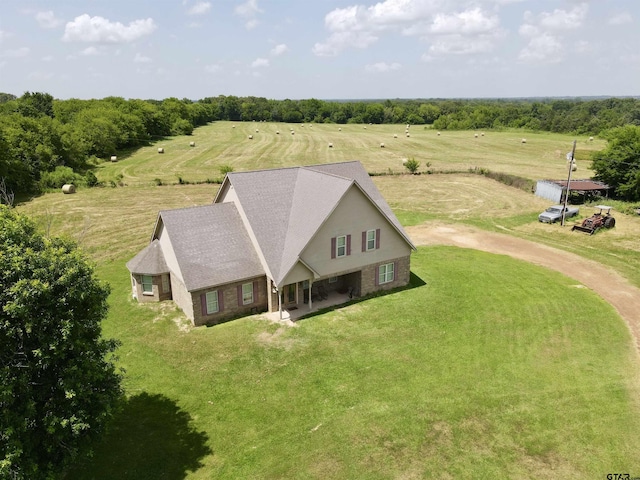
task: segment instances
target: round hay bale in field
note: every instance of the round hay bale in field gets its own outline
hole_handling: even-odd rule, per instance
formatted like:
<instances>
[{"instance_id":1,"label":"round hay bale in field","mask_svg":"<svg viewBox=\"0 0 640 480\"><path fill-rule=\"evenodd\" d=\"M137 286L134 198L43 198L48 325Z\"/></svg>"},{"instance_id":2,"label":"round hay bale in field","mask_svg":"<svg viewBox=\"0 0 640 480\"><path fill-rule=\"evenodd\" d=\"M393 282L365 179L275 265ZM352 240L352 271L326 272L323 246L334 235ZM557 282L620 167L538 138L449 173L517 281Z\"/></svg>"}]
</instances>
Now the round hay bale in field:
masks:
<instances>
[{"instance_id":1,"label":"round hay bale in field","mask_svg":"<svg viewBox=\"0 0 640 480\"><path fill-rule=\"evenodd\" d=\"M380 143L380 147L383 148L385 148L385 144L384 143Z\"/></svg>"},{"instance_id":2,"label":"round hay bale in field","mask_svg":"<svg viewBox=\"0 0 640 480\"><path fill-rule=\"evenodd\" d=\"M439 135L441 134L438 130L437 135L437 136L441 136Z\"/></svg>"},{"instance_id":3,"label":"round hay bale in field","mask_svg":"<svg viewBox=\"0 0 640 480\"><path fill-rule=\"evenodd\" d=\"M235 129L235 125L231 125L233 126L231 127Z\"/></svg>"},{"instance_id":4,"label":"round hay bale in field","mask_svg":"<svg viewBox=\"0 0 640 480\"><path fill-rule=\"evenodd\" d=\"M577 166L575 162L573 162L571 166L572 173L573 171L574 173L577 169Z\"/></svg>"},{"instance_id":5,"label":"round hay bale in field","mask_svg":"<svg viewBox=\"0 0 640 480\"><path fill-rule=\"evenodd\" d=\"M333 148L333 143L329 143L328 146L329 148Z\"/></svg>"},{"instance_id":6,"label":"round hay bale in field","mask_svg":"<svg viewBox=\"0 0 640 480\"><path fill-rule=\"evenodd\" d=\"M410 137L410 135L407 131L406 136L406 137Z\"/></svg>"},{"instance_id":7,"label":"round hay bale in field","mask_svg":"<svg viewBox=\"0 0 640 480\"><path fill-rule=\"evenodd\" d=\"M474 138L478 138L480 136L477 134L478 133L474 134Z\"/></svg>"},{"instance_id":8,"label":"round hay bale in field","mask_svg":"<svg viewBox=\"0 0 640 480\"><path fill-rule=\"evenodd\" d=\"M110 161L113 162L117 162L117 156L113 155L110 157Z\"/></svg>"},{"instance_id":9,"label":"round hay bale in field","mask_svg":"<svg viewBox=\"0 0 640 480\"><path fill-rule=\"evenodd\" d=\"M365 125L364 127L365 131L367 128Z\"/></svg>"},{"instance_id":10,"label":"round hay bale in field","mask_svg":"<svg viewBox=\"0 0 640 480\"><path fill-rule=\"evenodd\" d=\"M164 153L164 149L163 147L159 147L157 150L159 154L163 154Z\"/></svg>"},{"instance_id":11,"label":"round hay bale in field","mask_svg":"<svg viewBox=\"0 0 640 480\"><path fill-rule=\"evenodd\" d=\"M277 130L276 133L278 136L280 134L279 130Z\"/></svg>"},{"instance_id":12,"label":"round hay bale in field","mask_svg":"<svg viewBox=\"0 0 640 480\"><path fill-rule=\"evenodd\" d=\"M193 141L190 142L190 147L195 147L195 142Z\"/></svg>"},{"instance_id":13,"label":"round hay bale in field","mask_svg":"<svg viewBox=\"0 0 640 480\"><path fill-rule=\"evenodd\" d=\"M338 131L342 131L342 128L340 127L339 126Z\"/></svg>"},{"instance_id":14,"label":"round hay bale in field","mask_svg":"<svg viewBox=\"0 0 640 480\"><path fill-rule=\"evenodd\" d=\"M291 134L292 135L296 134L295 133L292 129Z\"/></svg>"},{"instance_id":15,"label":"round hay bale in field","mask_svg":"<svg viewBox=\"0 0 640 480\"><path fill-rule=\"evenodd\" d=\"M483 132L482 131L481 136L484 137L485 133Z\"/></svg>"},{"instance_id":16,"label":"round hay bale in field","mask_svg":"<svg viewBox=\"0 0 640 480\"><path fill-rule=\"evenodd\" d=\"M249 135L248 138L248 139L252 140L250 139L253 139L253 135Z\"/></svg>"},{"instance_id":17,"label":"round hay bale in field","mask_svg":"<svg viewBox=\"0 0 640 480\"><path fill-rule=\"evenodd\" d=\"M395 134L394 133L393 138L397 138L397 134Z\"/></svg>"},{"instance_id":18,"label":"round hay bale in field","mask_svg":"<svg viewBox=\"0 0 640 480\"><path fill-rule=\"evenodd\" d=\"M402 161L402 164L405 165L408 163L408 159L406 158L405 157Z\"/></svg>"},{"instance_id":19,"label":"round hay bale in field","mask_svg":"<svg viewBox=\"0 0 640 480\"><path fill-rule=\"evenodd\" d=\"M76 188L75 185L71 184L64 184L62 187L62 193L67 194L72 194L76 192Z\"/></svg>"},{"instance_id":20,"label":"round hay bale in field","mask_svg":"<svg viewBox=\"0 0 640 480\"><path fill-rule=\"evenodd\" d=\"M593 141L594 139L594 138L592 135L590 138L589 136L589 141Z\"/></svg>"},{"instance_id":21,"label":"round hay bale in field","mask_svg":"<svg viewBox=\"0 0 640 480\"><path fill-rule=\"evenodd\" d=\"M255 133L259 133L259 130L257 129L256 128Z\"/></svg>"},{"instance_id":22,"label":"round hay bale in field","mask_svg":"<svg viewBox=\"0 0 640 480\"><path fill-rule=\"evenodd\" d=\"M527 142L525 138L522 138L521 141L522 144L526 144L526 142Z\"/></svg>"}]
</instances>

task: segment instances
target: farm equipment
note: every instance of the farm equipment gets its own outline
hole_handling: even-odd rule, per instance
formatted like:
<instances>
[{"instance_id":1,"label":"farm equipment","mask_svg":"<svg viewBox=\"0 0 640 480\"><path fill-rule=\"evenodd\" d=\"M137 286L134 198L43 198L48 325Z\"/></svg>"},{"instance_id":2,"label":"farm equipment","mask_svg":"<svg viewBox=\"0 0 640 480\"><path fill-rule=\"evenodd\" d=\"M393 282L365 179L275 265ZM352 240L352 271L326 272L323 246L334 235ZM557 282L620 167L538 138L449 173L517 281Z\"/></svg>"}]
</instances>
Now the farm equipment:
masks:
<instances>
[{"instance_id":1,"label":"farm equipment","mask_svg":"<svg viewBox=\"0 0 640 480\"><path fill-rule=\"evenodd\" d=\"M583 220L582 224L573 226L572 231L575 230L581 231L592 235L601 228L605 228L609 229L615 227L615 218L611 214L612 207L601 205L599 205L595 207L597 211L590 217Z\"/></svg>"}]
</instances>

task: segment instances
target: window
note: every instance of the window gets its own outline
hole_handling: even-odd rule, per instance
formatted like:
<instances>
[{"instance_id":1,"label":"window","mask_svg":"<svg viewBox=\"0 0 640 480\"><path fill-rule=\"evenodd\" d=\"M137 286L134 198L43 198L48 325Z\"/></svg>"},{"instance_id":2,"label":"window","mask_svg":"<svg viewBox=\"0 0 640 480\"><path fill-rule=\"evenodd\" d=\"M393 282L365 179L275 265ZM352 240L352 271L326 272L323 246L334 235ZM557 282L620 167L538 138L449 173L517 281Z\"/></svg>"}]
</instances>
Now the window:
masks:
<instances>
[{"instance_id":1,"label":"window","mask_svg":"<svg viewBox=\"0 0 640 480\"><path fill-rule=\"evenodd\" d=\"M394 279L394 263L384 264L379 266L378 284L383 284L392 282Z\"/></svg>"},{"instance_id":2,"label":"window","mask_svg":"<svg viewBox=\"0 0 640 480\"><path fill-rule=\"evenodd\" d=\"M367 251L374 250L376 247L376 231L374 230L368 230L366 233L366 249Z\"/></svg>"},{"instance_id":3,"label":"window","mask_svg":"<svg viewBox=\"0 0 640 480\"><path fill-rule=\"evenodd\" d=\"M342 235L344 236L338 236L336 240L336 256L338 257L342 257L346 256L347 252L347 247L346 236Z\"/></svg>"},{"instance_id":4,"label":"window","mask_svg":"<svg viewBox=\"0 0 640 480\"><path fill-rule=\"evenodd\" d=\"M334 277L329 277L328 282L329 283L336 283L338 279L338 277L336 276L332 276Z\"/></svg>"},{"instance_id":5,"label":"window","mask_svg":"<svg viewBox=\"0 0 640 480\"><path fill-rule=\"evenodd\" d=\"M152 295L153 293L153 277L149 275L142 275L141 279L142 287L143 294Z\"/></svg>"},{"instance_id":6,"label":"window","mask_svg":"<svg viewBox=\"0 0 640 480\"><path fill-rule=\"evenodd\" d=\"M351 235L347 234L331 238L331 258L350 256L351 254Z\"/></svg>"},{"instance_id":7,"label":"window","mask_svg":"<svg viewBox=\"0 0 640 480\"><path fill-rule=\"evenodd\" d=\"M162 288L164 293L166 293L170 291L170 289L169 276L165 274L166 275L162 275Z\"/></svg>"},{"instance_id":8,"label":"window","mask_svg":"<svg viewBox=\"0 0 640 480\"><path fill-rule=\"evenodd\" d=\"M218 295L218 291L206 292L206 314L210 314L217 313L219 310Z\"/></svg>"},{"instance_id":9,"label":"window","mask_svg":"<svg viewBox=\"0 0 640 480\"><path fill-rule=\"evenodd\" d=\"M253 283L246 283L242 285L242 301L243 305L246 305L250 304L254 302L253 287Z\"/></svg>"}]
</instances>

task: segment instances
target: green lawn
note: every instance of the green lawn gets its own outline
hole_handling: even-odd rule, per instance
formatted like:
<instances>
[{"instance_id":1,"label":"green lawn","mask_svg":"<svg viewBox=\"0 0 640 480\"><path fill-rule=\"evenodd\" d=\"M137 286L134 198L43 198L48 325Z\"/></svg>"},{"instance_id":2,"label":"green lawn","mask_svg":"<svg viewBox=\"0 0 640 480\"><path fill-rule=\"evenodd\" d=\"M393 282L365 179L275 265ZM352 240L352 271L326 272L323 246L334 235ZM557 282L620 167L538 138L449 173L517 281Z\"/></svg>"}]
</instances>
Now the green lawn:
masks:
<instances>
[{"instance_id":1,"label":"green lawn","mask_svg":"<svg viewBox=\"0 0 640 480\"><path fill-rule=\"evenodd\" d=\"M111 284L110 313L104 325L105 335L122 340L118 361L125 369L126 403L107 436L96 447L96 455L67 476L74 479L347 478L604 478L608 472L638 472L637 453L640 449L640 364L623 320L598 297L564 276L501 256L443 247L421 248L412 258L412 272L427 284L375 298L298 322L297 328L285 328L254 316L211 328L193 329L173 304L139 305L132 300L126 262L148 243L158 210L206 204L214 200L217 184L155 186L153 182L201 181L219 176L219 165L229 164L237 170L360 159L369 171L402 171L402 158L413 157L443 170L478 166L530 178L561 178L565 169L564 153L573 143L569 135L527 134L527 144L520 144L521 132L487 132L476 140L471 132L436 132L411 126L411 138L403 136L403 127L348 125L297 126L292 137L286 124L218 123L196 130L194 136L166 139L162 156L156 144L100 165L97 174L102 181L122 175L125 187L81 189L74 195L49 193L18 206L51 234L72 236L97 264L99 277ZM570 228L537 223L537 215L549 202L476 175L373 176L374 181L405 226L431 220L468 223L563 248L612 266L640 287L640 218L617 214L617 228L590 237L569 232ZM578 139L579 169L590 149L602 148L602 142Z\"/></svg>"},{"instance_id":2,"label":"green lawn","mask_svg":"<svg viewBox=\"0 0 640 480\"><path fill-rule=\"evenodd\" d=\"M413 257L412 271L420 280L414 288L374 298L299 322L295 328L284 327L254 316L211 328L187 329L181 316L171 305L140 306L130 299L126 270L120 262L106 262L98 272L114 286L105 334L121 338L120 362L127 371L126 384L129 401L90 462L71 476L78 479L235 478L578 478L604 478L607 472L631 471L637 467L640 422L637 356L624 323L602 299L562 275L504 257L446 247L421 248Z\"/></svg>"}]
</instances>

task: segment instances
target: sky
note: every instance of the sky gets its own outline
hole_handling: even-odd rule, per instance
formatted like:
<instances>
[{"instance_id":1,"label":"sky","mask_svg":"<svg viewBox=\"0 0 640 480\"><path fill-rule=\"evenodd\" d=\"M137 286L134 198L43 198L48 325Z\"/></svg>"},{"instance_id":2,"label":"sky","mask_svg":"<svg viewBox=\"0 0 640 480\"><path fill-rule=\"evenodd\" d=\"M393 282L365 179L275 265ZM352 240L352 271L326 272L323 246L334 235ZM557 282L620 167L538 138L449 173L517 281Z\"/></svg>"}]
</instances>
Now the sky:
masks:
<instances>
[{"instance_id":1,"label":"sky","mask_svg":"<svg viewBox=\"0 0 640 480\"><path fill-rule=\"evenodd\" d=\"M59 99L119 97L148 99L185 98L195 100L222 95L253 96L279 100L288 99L506 98L531 97L640 96L640 0L302 0L0 0L0 92L21 96L26 91L48 93Z\"/></svg>"}]
</instances>

